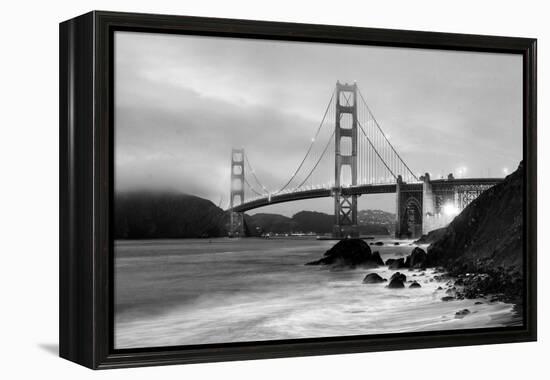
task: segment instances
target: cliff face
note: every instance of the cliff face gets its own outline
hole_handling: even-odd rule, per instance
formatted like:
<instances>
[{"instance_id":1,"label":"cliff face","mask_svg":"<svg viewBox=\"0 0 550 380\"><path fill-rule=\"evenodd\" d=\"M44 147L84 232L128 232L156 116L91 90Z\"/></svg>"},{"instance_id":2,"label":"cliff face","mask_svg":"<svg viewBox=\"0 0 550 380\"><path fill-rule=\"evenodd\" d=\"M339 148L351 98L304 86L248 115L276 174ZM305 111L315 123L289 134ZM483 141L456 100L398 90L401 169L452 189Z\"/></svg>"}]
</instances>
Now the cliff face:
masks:
<instances>
[{"instance_id":1,"label":"cliff face","mask_svg":"<svg viewBox=\"0 0 550 380\"><path fill-rule=\"evenodd\" d=\"M516 272L520 277L523 260L523 167L521 163L517 170L506 178L503 182L484 192L457 216L453 221L428 248L429 264L445 266L449 271L457 273L478 272L494 272L502 269L508 272Z\"/></svg>"},{"instance_id":2,"label":"cliff face","mask_svg":"<svg viewBox=\"0 0 550 380\"><path fill-rule=\"evenodd\" d=\"M423 235L417 240L413 243L420 244L430 244L436 241L442 237L444 236L446 229L444 226L443 228L435 229L424 235Z\"/></svg>"},{"instance_id":3,"label":"cliff face","mask_svg":"<svg viewBox=\"0 0 550 380\"><path fill-rule=\"evenodd\" d=\"M184 194L166 193L131 192L115 195L115 238L122 239L186 238L227 236L225 225L227 218L225 212L206 199Z\"/></svg>"}]
</instances>

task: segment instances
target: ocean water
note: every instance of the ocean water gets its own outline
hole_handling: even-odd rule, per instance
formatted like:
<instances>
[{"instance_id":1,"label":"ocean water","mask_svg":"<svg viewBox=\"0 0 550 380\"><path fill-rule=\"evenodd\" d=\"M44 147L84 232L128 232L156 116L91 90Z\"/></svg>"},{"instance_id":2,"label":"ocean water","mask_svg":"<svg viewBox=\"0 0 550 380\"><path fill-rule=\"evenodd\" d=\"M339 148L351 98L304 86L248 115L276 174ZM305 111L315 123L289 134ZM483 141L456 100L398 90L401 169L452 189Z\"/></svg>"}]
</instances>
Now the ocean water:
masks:
<instances>
[{"instance_id":1,"label":"ocean water","mask_svg":"<svg viewBox=\"0 0 550 380\"><path fill-rule=\"evenodd\" d=\"M332 271L318 266L305 266L304 263L320 258L336 241L319 241L312 238L256 239L220 239L203 239L115 241L115 348L129 348L323 337L353 335L509 326L519 323L512 310L513 305L500 302L491 303L484 299L443 302L444 291L436 289L444 284L433 280L433 271L404 271L408 280L418 280L422 288L388 289L385 284L361 284L366 274L376 272L388 280L395 271L385 268ZM394 240L385 240L385 246L371 248L379 251L383 259L406 256L414 248L409 241L402 241L398 247L393 245ZM455 318L455 312L467 308L472 312L463 318ZM476 300L484 303L475 306Z\"/></svg>"}]
</instances>

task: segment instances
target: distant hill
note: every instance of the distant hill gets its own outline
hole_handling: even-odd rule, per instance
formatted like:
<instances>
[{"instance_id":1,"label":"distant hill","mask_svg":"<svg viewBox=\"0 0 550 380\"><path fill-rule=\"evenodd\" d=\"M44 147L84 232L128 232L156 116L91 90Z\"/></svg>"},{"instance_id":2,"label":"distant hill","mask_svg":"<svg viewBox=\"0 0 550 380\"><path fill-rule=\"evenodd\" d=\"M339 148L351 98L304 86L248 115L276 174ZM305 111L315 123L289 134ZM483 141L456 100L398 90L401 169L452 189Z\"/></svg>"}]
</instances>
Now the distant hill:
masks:
<instances>
[{"instance_id":1,"label":"distant hill","mask_svg":"<svg viewBox=\"0 0 550 380\"><path fill-rule=\"evenodd\" d=\"M335 219L334 215L331 215L319 212L309 211L302 211L293 215L292 219L296 224L296 226L299 230L299 232L313 232L321 234L327 233L331 233L332 231Z\"/></svg>"},{"instance_id":2,"label":"distant hill","mask_svg":"<svg viewBox=\"0 0 550 380\"><path fill-rule=\"evenodd\" d=\"M228 214L210 201L193 195L165 192L127 192L115 194L115 224L114 233L116 239L192 238L209 237L220 237L228 235ZM245 231L248 236L260 236L265 233L283 234L292 233L306 233L325 234L333 232L334 216L329 214L312 211L301 211L290 217L277 214L261 213L250 215L245 214ZM391 232L388 223L393 214L377 210L364 210L359 213L360 234L385 235Z\"/></svg>"},{"instance_id":3,"label":"distant hill","mask_svg":"<svg viewBox=\"0 0 550 380\"><path fill-rule=\"evenodd\" d=\"M252 215L245 215L245 223L248 229L248 233L254 236L258 236L266 232L277 233L281 234L288 233L294 230L296 226L292 219L283 215L267 213L260 213Z\"/></svg>"},{"instance_id":4,"label":"distant hill","mask_svg":"<svg viewBox=\"0 0 550 380\"><path fill-rule=\"evenodd\" d=\"M395 215L396 214L380 210L373 210L370 209L366 210L362 210L358 211L358 220L359 224L395 224Z\"/></svg>"},{"instance_id":5,"label":"distant hill","mask_svg":"<svg viewBox=\"0 0 550 380\"><path fill-rule=\"evenodd\" d=\"M362 210L358 211L358 224L364 226L381 226L385 228L389 231L389 234L393 235L395 231L395 220L396 216L395 213L392 213L380 210L369 210Z\"/></svg>"},{"instance_id":6,"label":"distant hill","mask_svg":"<svg viewBox=\"0 0 550 380\"><path fill-rule=\"evenodd\" d=\"M251 215L246 215L246 223L250 234L258 236L264 233L309 233L324 234L331 233L333 228L335 218L334 215L312 211L301 211L289 218L278 214L268 214L262 213ZM364 234L379 235L385 235L390 234L390 230L386 224L388 216L393 214L377 210L368 210L362 211L364 215L368 214L371 222L360 221L359 226L360 233ZM375 217L378 213L382 216L380 220Z\"/></svg>"},{"instance_id":7,"label":"distant hill","mask_svg":"<svg viewBox=\"0 0 550 380\"><path fill-rule=\"evenodd\" d=\"M115 194L115 239L122 239L183 238L226 236L225 222L227 221L226 213L221 209L208 200L190 195L173 193L130 192Z\"/></svg>"}]
</instances>

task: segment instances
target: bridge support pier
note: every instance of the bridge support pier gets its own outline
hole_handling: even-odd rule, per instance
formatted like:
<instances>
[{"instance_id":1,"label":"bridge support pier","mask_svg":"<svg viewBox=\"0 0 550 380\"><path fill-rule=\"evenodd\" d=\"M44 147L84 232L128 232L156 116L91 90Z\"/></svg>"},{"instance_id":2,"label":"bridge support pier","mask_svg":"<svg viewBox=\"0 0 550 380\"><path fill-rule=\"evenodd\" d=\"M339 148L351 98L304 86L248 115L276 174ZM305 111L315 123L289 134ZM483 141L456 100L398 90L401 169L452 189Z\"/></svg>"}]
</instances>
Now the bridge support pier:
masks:
<instances>
[{"instance_id":1,"label":"bridge support pier","mask_svg":"<svg viewBox=\"0 0 550 380\"><path fill-rule=\"evenodd\" d=\"M396 208L395 231L395 238L400 238L402 233L401 222L403 217L402 213L401 198L401 189L403 181L401 175L399 175L396 184Z\"/></svg>"},{"instance_id":2,"label":"bridge support pier","mask_svg":"<svg viewBox=\"0 0 550 380\"><path fill-rule=\"evenodd\" d=\"M417 186L405 183L400 174L397 179L396 188L396 214L395 237L398 238L406 238L408 239L420 237L422 232L423 220L423 195L421 190Z\"/></svg>"},{"instance_id":3,"label":"bridge support pier","mask_svg":"<svg viewBox=\"0 0 550 380\"><path fill-rule=\"evenodd\" d=\"M435 223L437 223L441 213L435 213L436 206L435 201L437 200L435 199L429 173L425 173L422 184L422 194L423 198L422 207L422 217L423 221L422 228L422 234L426 234L431 231L437 228Z\"/></svg>"},{"instance_id":4,"label":"bridge support pier","mask_svg":"<svg viewBox=\"0 0 550 380\"><path fill-rule=\"evenodd\" d=\"M359 231L357 223L357 196L355 195L346 196L337 191L334 196L335 206L335 213L336 223L333 228L333 237L343 238L352 237L359 237Z\"/></svg>"},{"instance_id":5,"label":"bridge support pier","mask_svg":"<svg viewBox=\"0 0 550 380\"><path fill-rule=\"evenodd\" d=\"M232 149L231 162L231 167L230 200L230 217L228 229L228 235L231 237L241 237L245 235L244 226L244 213L232 211L234 207L244 202L244 182L245 178L244 161L244 149Z\"/></svg>"},{"instance_id":6,"label":"bridge support pier","mask_svg":"<svg viewBox=\"0 0 550 380\"><path fill-rule=\"evenodd\" d=\"M351 174L351 186L357 185L357 98L357 85L337 82L336 86L335 117L335 185L334 194L335 216L335 224L333 228L333 236L338 238L355 237L359 235L357 220L357 195L347 195L343 193L341 181L342 171L342 167L349 167ZM344 140L349 140L350 144L343 144ZM342 149L342 145L344 145L344 152Z\"/></svg>"},{"instance_id":7,"label":"bridge support pier","mask_svg":"<svg viewBox=\"0 0 550 380\"><path fill-rule=\"evenodd\" d=\"M244 213L230 211L230 218L228 232L229 237L245 237L244 218Z\"/></svg>"}]
</instances>

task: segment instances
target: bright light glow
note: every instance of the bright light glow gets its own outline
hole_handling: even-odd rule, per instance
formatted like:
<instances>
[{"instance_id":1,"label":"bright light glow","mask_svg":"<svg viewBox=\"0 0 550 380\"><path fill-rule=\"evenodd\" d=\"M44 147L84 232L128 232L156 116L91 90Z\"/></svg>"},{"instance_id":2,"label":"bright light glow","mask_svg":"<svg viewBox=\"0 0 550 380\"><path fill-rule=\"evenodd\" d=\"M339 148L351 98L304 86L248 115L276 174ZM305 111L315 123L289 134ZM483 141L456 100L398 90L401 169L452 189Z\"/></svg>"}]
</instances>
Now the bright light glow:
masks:
<instances>
[{"instance_id":1,"label":"bright light glow","mask_svg":"<svg viewBox=\"0 0 550 380\"><path fill-rule=\"evenodd\" d=\"M443 213L447 216L454 216L458 215L459 211L459 209L452 203L445 203L447 204L443 205Z\"/></svg>"},{"instance_id":2,"label":"bright light glow","mask_svg":"<svg viewBox=\"0 0 550 380\"><path fill-rule=\"evenodd\" d=\"M504 175L508 175L509 171L508 168L503 168L503 171Z\"/></svg>"},{"instance_id":3,"label":"bright light glow","mask_svg":"<svg viewBox=\"0 0 550 380\"><path fill-rule=\"evenodd\" d=\"M467 171L468 170L467 167L462 166L457 169L457 173L459 178L463 178Z\"/></svg>"}]
</instances>

